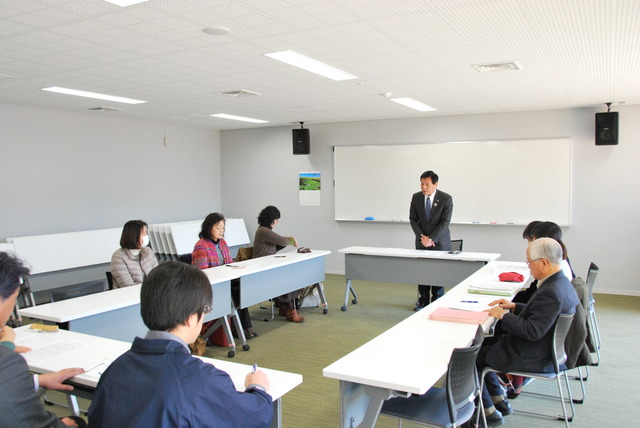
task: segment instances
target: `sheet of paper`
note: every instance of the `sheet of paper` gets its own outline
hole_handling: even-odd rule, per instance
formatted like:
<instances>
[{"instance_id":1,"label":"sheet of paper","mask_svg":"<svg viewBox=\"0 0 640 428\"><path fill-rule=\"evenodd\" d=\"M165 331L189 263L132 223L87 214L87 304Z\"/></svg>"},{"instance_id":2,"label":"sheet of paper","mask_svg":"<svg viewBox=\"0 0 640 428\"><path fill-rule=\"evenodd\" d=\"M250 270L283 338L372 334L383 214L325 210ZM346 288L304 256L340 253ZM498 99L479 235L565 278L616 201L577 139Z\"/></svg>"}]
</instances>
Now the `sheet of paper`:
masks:
<instances>
[{"instance_id":1,"label":"sheet of paper","mask_svg":"<svg viewBox=\"0 0 640 428\"><path fill-rule=\"evenodd\" d=\"M57 333L40 333L36 336L32 336L23 338L19 338L16 341L16 345L27 346L33 349L31 351L21 354L28 362L37 363L52 358L75 352L85 347L86 345L80 342L72 341L68 341L58 342L54 337L47 337L47 335L54 335Z\"/></svg>"}]
</instances>

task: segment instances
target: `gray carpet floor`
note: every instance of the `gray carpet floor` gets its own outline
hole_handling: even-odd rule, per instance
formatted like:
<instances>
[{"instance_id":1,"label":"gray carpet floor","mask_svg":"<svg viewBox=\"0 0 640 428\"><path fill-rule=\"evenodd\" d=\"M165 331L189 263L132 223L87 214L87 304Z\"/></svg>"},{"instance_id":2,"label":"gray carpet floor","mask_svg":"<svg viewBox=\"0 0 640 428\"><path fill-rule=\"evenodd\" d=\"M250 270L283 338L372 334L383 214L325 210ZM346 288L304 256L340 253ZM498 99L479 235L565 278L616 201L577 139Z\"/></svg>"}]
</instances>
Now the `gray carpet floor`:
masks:
<instances>
[{"instance_id":1,"label":"gray carpet floor","mask_svg":"<svg viewBox=\"0 0 640 428\"><path fill-rule=\"evenodd\" d=\"M345 284L343 275L328 275L324 284L330 311L325 315L320 308L303 308L300 314L307 319L303 324L288 323L281 316L267 323L262 320L270 315L270 311L257 306L250 308L255 330L261 334L248 342L252 348L248 351L238 350L232 361L303 374L304 383L283 397L283 426L309 428L340 427L340 402L338 381L322 377L322 369L410 315L416 298L416 286L369 282L353 281L359 300L355 305L350 303L347 312L339 310L344 301ZM591 368L586 386L587 396L584 404L576 404L576 416L571 426L577 428L588 427L637 426L640 420L640 408L638 388L640 384L640 369L637 364L640 354L640 336L636 329L640 324L640 297L596 295L596 311L603 343L601 351L602 360L599 366ZM526 396L521 396L512 402L514 409L541 411L561 414L558 402ZM564 422L516 414L505 417L505 426L518 427L562 427ZM535 381L527 389L540 392L554 392L555 383ZM225 347L207 347L206 357L227 359ZM397 420L381 415L376 426L382 428L397 426ZM571 382L574 394L580 394L579 383L575 380ZM53 406L58 415L66 414L64 408ZM420 425L404 422L403 427L414 427ZM403 343L398 343L398 352L403 352Z\"/></svg>"}]
</instances>

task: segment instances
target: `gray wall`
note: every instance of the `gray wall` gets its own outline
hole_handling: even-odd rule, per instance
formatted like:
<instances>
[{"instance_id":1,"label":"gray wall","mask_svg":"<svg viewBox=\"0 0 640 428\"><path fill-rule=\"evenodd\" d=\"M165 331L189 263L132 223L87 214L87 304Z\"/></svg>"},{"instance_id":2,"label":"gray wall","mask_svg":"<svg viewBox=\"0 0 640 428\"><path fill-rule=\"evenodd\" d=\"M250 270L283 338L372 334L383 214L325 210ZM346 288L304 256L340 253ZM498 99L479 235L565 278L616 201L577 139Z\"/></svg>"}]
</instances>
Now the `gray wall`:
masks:
<instances>
[{"instance_id":1,"label":"gray wall","mask_svg":"<svg viewBox=\"0 0 640 428\"><path fill-rule=\"evenodd\" d=\"M327 262L327 272L344 273L344 256L337 253L338 249L354 245L412 248L413 236L408 224L378 224L334 221L332 145L345 145L420 143L471 140L571 137L573 141L572 225L564 230L564 238L576 273L585 277L590 261L596 262L601 268L595 291L616 294L640 295L640 286L636 278L640 249L640 194L640 142L640 105L616 108L620 113L620 142L618 146L594 146L594 109L582 109L458 116L311 125L311 156L292 156L291 127L279 127L221 132L222 184L223 212L229 217L244 217L251 237L255 233L258 210L269 204L277 205L283 214L277 232L295 236L303 246L333 251ZM464 250L502 253L502 260L524 261L526 244L521 237L522 226L452 225L453 238L464 238ZM322 205L318 207L299 207L298 202L297 179L299 171L316 170L322 173ZM544 205L546 192L553 192L553 188L521 189ZM476 186L479 192L490 192L479 177L469 186ZM447 191L447 177L440 177L440 189ZM418 175L423 171L416 171L416 191L420 190ZM544 174L544 170L532 170L530 174ZM429 169L429 161L425 158L424 169ZM411 197L407 194L407 211Z\"/></svg>"},{"instance_id":2,"label":"gray wall","mask_svg":"<svg viewBox=\"0 0 640 428\"><path fill-rule=\"evenodd\" d=\"M0 154L3 183L0 189L0 241L9 237L66 232L122 226L126 220L140 218L150 223L155 223L199 219L221 207L220 156L220 137L218 131L153 122L118 118L116 113L73 113L20 107L0 104ZM165 134L169 145L162 144Z\"/></svg>"}]
</instances>

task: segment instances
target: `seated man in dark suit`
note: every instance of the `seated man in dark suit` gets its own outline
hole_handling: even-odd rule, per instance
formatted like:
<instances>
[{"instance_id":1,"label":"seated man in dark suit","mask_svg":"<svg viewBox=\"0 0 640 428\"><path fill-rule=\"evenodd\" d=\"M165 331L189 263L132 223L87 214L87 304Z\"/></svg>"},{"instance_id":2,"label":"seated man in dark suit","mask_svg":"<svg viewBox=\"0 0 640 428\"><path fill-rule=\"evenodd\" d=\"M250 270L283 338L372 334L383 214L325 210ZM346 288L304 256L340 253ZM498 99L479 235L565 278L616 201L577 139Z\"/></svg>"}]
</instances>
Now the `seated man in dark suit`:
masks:
<instances>
[{"instance_id":1,"label":"seated man in dark suit","mask_svg":"<svg viewBox=\"0 0 640 428\"><path fill-rule=\"evenodd\" d=\"M270 426L273 416L272 398L266 391L270 385L266 374L260 370L246 375L244 392L238 392L228 374L190 355L188 345L195 341L201 331L204 315L211 311L212 292L208 277L198 268L181 262L171 261L160 264L145 277L141 289L141 314L144 322L150 330L144 339L137 337L129 350L113 362L101 377L89 411L89 424L93 427L221 427L254 428Z\"/></svg>"},{"instance_id":2,"label":"seated man in dark suit","mask_svg":"<svg viewBox=\"0 0 640 428\"><path fill-rule=\"evenodd\" d=\"M501 298L491 303L490 315L500 320L502 334L485 339L477 359L477 365L479 369L489 366L506 373L510 371L553 372L552 351L553 329L560 314L573 314L579 302L572 284L561 270L562 248L558 242L550 238L540 238L530 243L527 249L527 263L533 277L538 280L538 288L527 304L513 303ZM511 406L505 398L504 393L495 373L488 373L485 378L485 387L482 393L482 399L489 426L498 426L504 423L502 416L512 413Z\"/></svg>"},{"instance_id":3,"label":"seated man in dark suit","mask_svg":"<svg viewBox=\"0 0 640 428\"><path fill-rule=\"evenodd\" d=\"M79 368L69 369L35 376L31 376L26 362L16 351L15 340L15 333L11 327L5 325L14 308L20 288L20 280L28 275L29 271L18 259L4 252L0 252L0 409L0 427L43 427L86 426L85 421L78 417L67 417L60 419L51 412L47 411L41 402L38 387L61 390L72 390L73 386L62 384L64 380L82 373L83 369ZM21 351L29 351L28 347Z\"/></svg>"}]
</instances>

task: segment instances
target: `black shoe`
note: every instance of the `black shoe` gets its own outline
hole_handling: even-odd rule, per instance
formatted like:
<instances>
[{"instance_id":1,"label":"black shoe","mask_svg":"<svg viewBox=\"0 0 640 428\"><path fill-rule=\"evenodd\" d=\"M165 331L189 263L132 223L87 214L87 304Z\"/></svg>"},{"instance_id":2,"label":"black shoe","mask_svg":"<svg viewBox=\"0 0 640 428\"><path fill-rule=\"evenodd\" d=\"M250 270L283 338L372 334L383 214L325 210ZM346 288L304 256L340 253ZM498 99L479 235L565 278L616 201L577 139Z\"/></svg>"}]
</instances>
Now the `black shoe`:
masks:
<instances>
[{"instance_id":1,"label":"black shoe","mask_svg":"<svg viewBox=\"0 0 640 428\"><path fill-rule=\"evenodd\" d=\"M245 329L244 331L245 337L247 340L258 336L258 333L253 330L252 328L248 329Z\"/></svg>"},{"instance_id":2,"label":"black shoe","mask_svg":"<svg viewBox=\"0 0 640 428\"><path fill-rule=\"evenodd\" d=\"M510 399L516 399L520 395L522 388L523 387L519 387L515 389L513 387L509 386L507 388L507 398Z\"/></svg>"},{"instance_id":3,"label":"black shoe","mask_svg":"<svg viewBox=\"0 0 640 428\"><path fill-rule=\"evenodd\" d=\"M487 425L490 427L495 427L500 426L504 424L504 420L500 411L496 410L495 412L490 415L486 415ZM482 425L482 418L481 421L480 425Z\"/></svg>"},{"instance_id":4,"label":"black shoe","mask_svg":"<svg viewBox=\"0 0 640 428\"><path fill-rule=\"evenodd\" d=\"M494 407L501 413L501 415L505 416L509 415L513 413L513 410L509 402L506 399L498 403L494 403Z\"/></svg>"},{"instance_id":5,"label":"black shoe","mask_svg":"<svg viewBox=\"0 0 640 428\"><path fill-rule=\"evenodd\" d=\"M490 415L486 415L487 425L490 427L495 427L500 426L504 424L504 420L500 411L496 410ZM486 428L486 427L483 421L482 415L480 415L478 420L478 424L475 423L477 416L478 409L476 409L473 414L472 418L461 426L464 428Z\"/></svg>"},{"instance_id":6,"label":"black shoe","mask_svg":"<svg viewBox=\"0 0 640 428\"><path fill-rule=\"evenodd\" d=\"M413 310L415 311L419 311L428 305L430 303L419 301L415 304L415 306Z\"/></svg>"}]
</instances>

